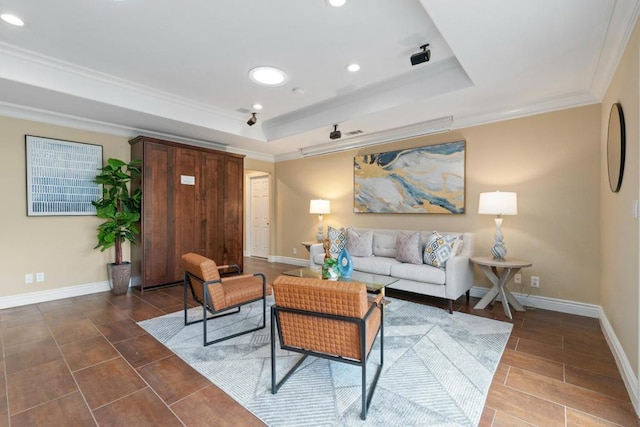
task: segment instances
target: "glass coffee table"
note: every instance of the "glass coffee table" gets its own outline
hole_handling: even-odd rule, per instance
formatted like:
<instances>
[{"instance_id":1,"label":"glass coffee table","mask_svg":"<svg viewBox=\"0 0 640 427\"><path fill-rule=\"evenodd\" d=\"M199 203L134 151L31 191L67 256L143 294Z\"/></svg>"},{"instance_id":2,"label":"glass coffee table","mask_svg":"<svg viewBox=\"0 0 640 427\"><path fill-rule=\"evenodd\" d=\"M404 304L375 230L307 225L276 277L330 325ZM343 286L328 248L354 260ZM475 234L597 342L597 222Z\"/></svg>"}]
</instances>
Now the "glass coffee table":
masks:
<instances>
[{"instance_id":1,"label":"glass coffee table","mask_svg":"<svg viewBox=\"0 0 640 427\"><path fill-rule=\"evenodd\" d=\"M356 282L364 284L368 292L384 295L386 286L391 285L399 280L390 276L379 275L354 271L350 278L339 278L338 281L345 282ZM322 279L321 269L300 268L294 270L282 272L282 274L290 276L307 278Z\"/></svg>"}]
</instances>

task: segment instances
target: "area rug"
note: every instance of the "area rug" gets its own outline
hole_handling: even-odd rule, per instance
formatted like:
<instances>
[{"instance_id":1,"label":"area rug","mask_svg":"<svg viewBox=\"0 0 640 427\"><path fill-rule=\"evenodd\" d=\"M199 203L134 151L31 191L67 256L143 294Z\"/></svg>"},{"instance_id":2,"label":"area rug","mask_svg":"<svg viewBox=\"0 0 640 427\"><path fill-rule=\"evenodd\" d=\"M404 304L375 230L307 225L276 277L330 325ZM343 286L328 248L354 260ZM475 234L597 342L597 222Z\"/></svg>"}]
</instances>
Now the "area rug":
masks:
<instances>
[{"instance_id":1,"label":"area rug","mask_svg":"<svg viewBox=\"0 0 640 427\"><path fill-rule=\"evenodd\" d=\"M203 348L201 323L184 327L182 311L137 323L153 336L268 425L273 426L341 426L361 425L382 426L476 426L480 420L489 387L511 331L512 324L456 312L450 315L446 310L391 298L385 309L384 366L365 422L360 419L361 404L360 367L309 357L275 395L271 394L270 338L270 312L267 313L267 328ZM241 313L217 319L208 323L208 340L256 325L262 320L260 302L242 309ZM277 373L279 380L302 355L277 349ZM374 373L379 363L379 339L377 339L368 362L368 373ZM188 313L193 320L202 316L202 308L192 308ZM268 306L274 302L270 296Z\"/></svg>"}]
</instances>

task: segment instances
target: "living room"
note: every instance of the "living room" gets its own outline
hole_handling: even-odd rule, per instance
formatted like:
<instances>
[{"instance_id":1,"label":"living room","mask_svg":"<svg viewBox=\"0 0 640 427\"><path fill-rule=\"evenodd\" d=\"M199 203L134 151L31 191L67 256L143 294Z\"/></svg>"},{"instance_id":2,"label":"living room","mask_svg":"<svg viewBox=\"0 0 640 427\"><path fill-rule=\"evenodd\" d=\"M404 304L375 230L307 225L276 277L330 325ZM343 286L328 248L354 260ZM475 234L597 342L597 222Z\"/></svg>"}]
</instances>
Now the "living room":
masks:
<instances>
[{"instance_id":1,"label":"living room","mask_svg":"<svg viewBox=\"0 0 640 427\"><path fill-rule=\"evenodd\" d=\"M324 225L413 230L438 230L474 233L474 254L488 256L496 226L491 216L478 214L479 193L498 190L518 193L518 214L504 217L503 230L509 257L528 259L533 265L522 270L522 285L510 285L511 290L527 299L527 305L599 319L635 409L639 408L638 371L640 364L638 350L640 295L639 263L640 237L637 220L640 174L638 69L640 45L640 27L635 23L601 100L560 108L541 109L535 114L515 114L503 120L493 119L440 133L307 158L248 154L243 163L247 176L259 172L269 175L271 198L270 261L303 265L309 257L301 242L314 239L319 218L309 213L309 200L320 198L331 200L331 213L324 216ZM105 264L112 261L112 253L93 250L98 218L85 216L29 217L25 214L25 134L102 145L104 159L112 157L129 160L132 127L124 131L92 120L78 121L66 116L64 108L52 115L38 109L17 108L16 97L3 100L0 124L4 164L2 176L6 184L0 192L9 203L3 213L1 256L5 261L0 280L0 309L106 290ZM353 212L354 156L465 140L465 214L459 215L358 214ZM623 181L618 193L611 192L607 175L607 133L611 105L619 101L625 110L626 152ZM26 272L45 272L44 283L24 284ZM480 292L491 285L476 268L475 284ZM530 276L541 277L540 289L530 288ZM131 253L125 247L125 259Z\"/></svg>"}]
</instances>

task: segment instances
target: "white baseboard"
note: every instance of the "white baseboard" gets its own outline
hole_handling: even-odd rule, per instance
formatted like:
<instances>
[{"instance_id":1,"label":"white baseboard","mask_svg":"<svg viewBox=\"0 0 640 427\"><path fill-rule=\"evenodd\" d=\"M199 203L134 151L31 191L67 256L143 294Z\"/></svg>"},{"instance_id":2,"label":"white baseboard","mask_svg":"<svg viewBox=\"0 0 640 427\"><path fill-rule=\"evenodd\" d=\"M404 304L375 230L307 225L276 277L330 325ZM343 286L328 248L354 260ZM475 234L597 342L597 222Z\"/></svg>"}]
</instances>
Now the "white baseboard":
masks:
<instances>
[{"instance_id":1,"label":"white baseboard","mask_svg":"<svg viewBox=\"0 0 640 427\"><path fill-rule=\"evenodd\" d=\"M578 302L525 294L513 292L513 294L522 305L532 307L553 311L579 315L594 318L600 318L602 308L598 305L582 303ZM481 298L488 292L488 288L473 286L470 291L471 296Z\"/></svg>"},{"instance_id":2,"label":"white baseboard","mask_svg":"<svg viewBox=\"0 0 640 427\"><path fill-rule=\"evenodd\" d=\"M0 309L15 307L73 297L95 293L109 291L110 287L108 281L93 283L62 288L32 292L4 297L0 297Z\"/></svg>"},{"instance_id":3,"label":"white baseboard","mask_svg":"<svg viewBox=\"0 0 640 427\"><path fill-rule=\"evenodd\" d=\"M290 264L293 265L303 267L309 267L309 259L303 259L295 258L280 256L268 256L268 262L273 263L277 262L278 263Z\"/></svg>"},{"instance_id":4,"label":"white baseboard","mask_svg":"<svg viewBox=\"0 0 640 427\"><path fill-rule=\"evenodd\" d=\"M635 375L632 367L622 348L621 344L617 338L617 337L602 308L600 311L600 324L606 340L612 352L617 365L637 415L640 415L640 405L638 391L638 379Z\"/></svg>"}]
</instances>

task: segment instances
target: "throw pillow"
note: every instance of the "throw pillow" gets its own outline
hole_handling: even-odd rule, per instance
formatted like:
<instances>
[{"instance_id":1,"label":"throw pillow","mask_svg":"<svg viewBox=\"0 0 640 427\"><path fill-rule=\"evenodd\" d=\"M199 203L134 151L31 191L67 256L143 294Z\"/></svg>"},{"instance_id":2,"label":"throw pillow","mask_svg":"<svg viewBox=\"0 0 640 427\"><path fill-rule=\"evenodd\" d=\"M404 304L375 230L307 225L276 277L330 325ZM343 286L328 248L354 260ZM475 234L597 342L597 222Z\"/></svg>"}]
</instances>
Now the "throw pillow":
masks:
<instances>
[{"instance_id":1,"label":"throw pillow","mask_svg":"<svg viewBox=\"0 0 640 427\"><path fill-rule=\"evenodd\" d=\"M411 233L399 232L397 236L396 245L396 260L403 262L415 264L422 264L422 260L420 246L420 233L418 232Z\"/></svg>"},{"instance_id":2,"label":"throw pillow","mask_svg":"<svg viewBox=\"0 0 640 427\"><path fill-rule=\"evenodd\" d=\"M424 253L424 263L440 268L444 268L447 261L453 256L458 255L458 249L461 245L458 236L454 235L441 236L438 232L434 231L427 240Z\"/></svg>"},{"instance_id":3,"label":"throw pillow","mask_svg":"<svg viewBox=\"0 0 640 427\"><path fill-rule=\"evenodd\" d=\"M373 230L369 230L359 234L350 228L347 228L347 241L346 246L347 250L351 256L366 257L373 255Z\"/></svg>"},{"instance_id":4,"label":"throw pillow","mask_svg":"<svg viewBox=\"0 0 640 427\"><path fill-rule=\"evenodd\" d=\"M330 243L330 255L335 259L339 254L346 246L347 236L346 230L343 228L339 228L339 229L328 226L327 238L329 239Z\"/></svg>"}]
</instances>

